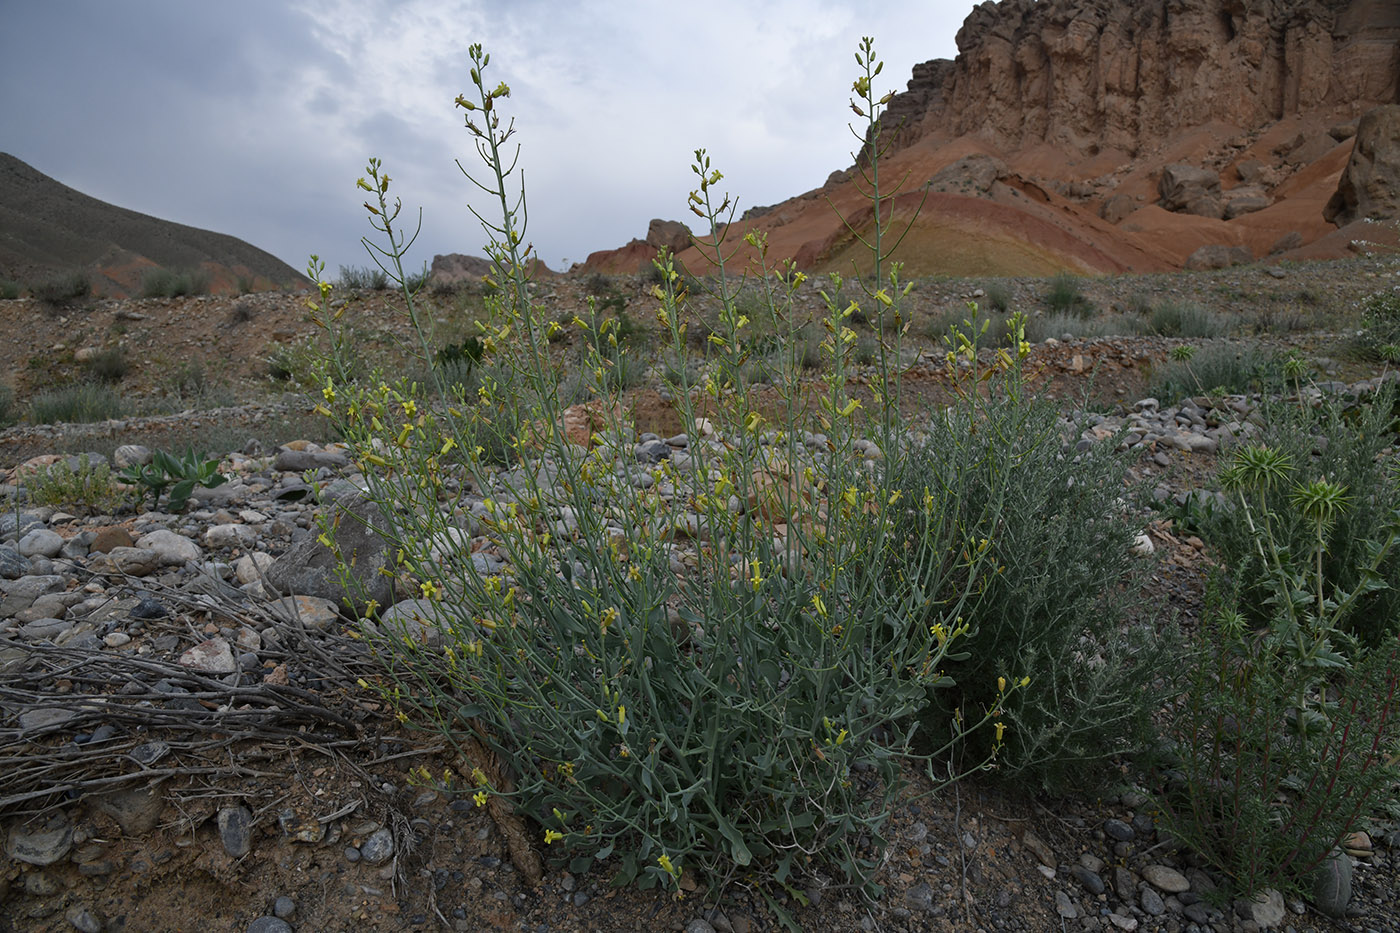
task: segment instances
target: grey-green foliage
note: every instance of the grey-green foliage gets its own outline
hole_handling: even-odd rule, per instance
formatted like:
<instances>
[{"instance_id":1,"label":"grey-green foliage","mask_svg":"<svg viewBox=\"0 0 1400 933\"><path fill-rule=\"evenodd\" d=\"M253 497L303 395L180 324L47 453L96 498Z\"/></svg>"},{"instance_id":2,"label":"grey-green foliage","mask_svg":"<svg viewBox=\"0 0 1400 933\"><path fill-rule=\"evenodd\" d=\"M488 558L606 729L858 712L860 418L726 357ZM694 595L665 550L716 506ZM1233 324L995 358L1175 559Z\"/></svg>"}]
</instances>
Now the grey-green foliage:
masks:
<instances>
[{"instance_id":1,"label":"grey-green foliage","mask_svg":"<svg viewBox=\"0 0 1400 933\"><path fill-rule=\"evenodd\" d=\"M30 401L30 420L32 424L83 423L107 420L121 417L124 411L124 401L108 387L85 382L66 386L38 394Z\"/></svg>"},{"instance_id":2,"label":"grey-green foliage","mask_svg":"<svg viewBox=\"0 0 1400 933\"><path fill-rule=\"evenodd\" d=\"M1153 373L1149 394L1169 404L1188 396L1207 394L1216 389L1229 393L1243 393L1265 390L1281 386L1281 363L1274 353L1255 344L1217 341L1205 345L1187 359L1172 361Z\"/></svg>"},{"instance_id":3,"label":"grey-green foliage","mask_svg":"<svg viewBox=\"0 0 1400 933\"><path fill-rule=\"evenodd\" d=\"M1228 331L1231 321L1227 315L1210 312L1198 303L1175 301L1160 304L1153 309L1150 316L1150 324L1152 331L1162 336L1196 338L1216 337L1224 335Z\"/></svg>"},{"instance_id":4,"label":"grey-green foliage","mask_svg":"<svg viewBox=\"0 0 1400 933\"><path fill-rule=\"evenodd\" d=\"M961 647L967 657L945 666L957 686L934 696L932 723L952 705L971 713L997 702L998 678L1030 677L1030 685L1005 703L1008 726L998 768L1003 777L1034 782L1051 791L1067 791L1101 775L1112 757L1140 748L1150 739L1149 719L1162 698L1158 681L1173 656L1170 642L1151 631L1153 610L1135 604L1139 570L1130 552L1138 527L1127 507L1124 480L1129 461L1104 441L1078 454L1064 435L1057 408L1049 401L1012 397L993 398L979 422L937 416L902 480L907 496L917 496L960 472L976 477L967 497L947 519L963 525L972 539L985 542L996 572L983 576L982 591L964 613L972 628ZM975 752L986 751L987 735L972 738ZM941 591L935 599L950 600L955 594Z\"/></svg>"},{"instance_id":5,"label":"grey-green foliage","mask_svg":"<svg viewBox=\"0 0 1400 933\"><path fill-rule=\"evenodd\" d=\"M1095 308L1084 294L1080 277L1067 272L1061 272L1052 277L1045 301L1050 310L1055 313L1070 314L1081 317L1091 317L1095 312Z\"/></svg>"},{"instance_id":6,"label":"grey-green foliage","mask_svg":"<svg viewBox=\"0 0 1400 933\"><path fill-rule=\"evenodd\" d=\"M1391 362L1400 362L1400 288L1374 293L1363 302L1361 343L1368 353Z\"/></svg>"},{"instance_id":7,"label":"grey-green foliage","mask_svg":"<svg viewBox=\"0 0 1400 933\"><path fill-rule=\"evenodd\" d=\"M87 297L91 292L91 281L87 272L80 270L57 275L31 284L30 291L34 298L52 304L63 304Z\"/></svg>"},{"instance_id":8,"label":"grey-green foliage","mask_svg":"<svg viewBox=\"0 0 1400 933\"><path fill-rule=\"evenodd\" d=\"M14 423L18 417L14 409L15 405L14 392L8 385L0 384L0 430Z\"/></svg>"},{"instance_id":9,"label":"grey-green foliage","mask_svg":"<svg viewBox=\"0 0 1400 933\"><path fill-rule=\"evenodd\" d=\"M169 298L204 294L208 292L210 278L208 273L201 269L172 270L163 268L153 268L143 273L141 283L141 297L148 298L164 297Z\"/></svg>"},{"instance_id":10,"label":"grey-green foliage","mask_svg":"<svg viewBox=\"0 0 1400 933\"><path fill-rule=\"evenodd\" d=\"M371 267L340 266L337 286L343 289L354 290L386 290L389 286L388 274L380 267Z\"/></svg>"}]
</instances>

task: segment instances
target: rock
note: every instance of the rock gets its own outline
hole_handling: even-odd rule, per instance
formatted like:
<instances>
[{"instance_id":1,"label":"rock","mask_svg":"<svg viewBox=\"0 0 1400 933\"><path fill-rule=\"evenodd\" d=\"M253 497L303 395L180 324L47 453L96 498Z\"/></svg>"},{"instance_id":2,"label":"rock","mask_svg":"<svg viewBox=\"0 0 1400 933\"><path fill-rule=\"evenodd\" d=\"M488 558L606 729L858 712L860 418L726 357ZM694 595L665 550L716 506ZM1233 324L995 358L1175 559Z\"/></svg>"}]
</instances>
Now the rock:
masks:
<instances>
[{"instance_id":1,"label":"rock","mask_svg":"<svg viewBox=\"0 0 1400 933\"><path fill-rule=\"evenodd\" d=\"M284 472L299 473L318 470L322 467L336 468L348 464L349 458L343 451L337 450L316 451L308 449L290 449L285 446L279 449L273 464L274 469Z\"/></svg>"},{"instance_id":2,"label":"rock","mask_svg":"<svg viewBox=\"0 0 1400 933\"><path fill-rule=\"evenodd\" d=\"M212 638L194 646L182 653L177 661L180 665L200 672L219 675L233 673L238 669L229 643L222 638Z\"/></svg>"},{"instance_id":3,"label":"rock","mask_svg":"<svg viewBox=\"0 0 1400 933\"><path fill-rule=\"evenodd\" d=\"M1356 135L1357 127L1356 120L1351 122L1335 125L1328 130L1328 135L1337 142L1341 142L1352 138Z\"/></svg>"},{"instance_id":4,"label":"rock","mask_svg":"<svg viewBox=\"0 0 1400 933\"><path fill-rule=\"evenodd\" d=\"M1280 925L1284 921L1286 907L1281 893L1277 889L1269 888L1261 892L1254 898L1248 902L1249 915L1261 929L1271 929Z\"/></svg>"},{"instance_id":5,"label":"rock","mask_svg":"<svg viewBox=\"0 0 1400 933\"><path fill-rule=\"evenodd\" d=\"M225 806L218 811L217 823L221 841L226 852L233 858L241 858L250 852L251 839L252 815L244 806Z\"/></svg>"},{"instance_id":6,"label":"rock","mask_svg":"<svg viewBox=\"0 0 1400 933\"><path fill-rule=\"evenodd\" d=\"M1247 247L1239 246L1227 246L1220 244L1209 244L1199 248L1189 256L1183 267L1188 270L1208 270L1226 268L1240 264L1245 264L1253 261L1253 255Z\"/></svg>"},{"instance_id":7,"label":"rock","mask_svg":"<svg viewBox=\"0 0 1400 933\"><path fill-rule=\"evenodd\" d=\"M1097 896L1105 891L1105 884L1102 878L1096 873L1083 865L1076 864L1071 866L1070 873L1091 895Z\"/></svg>"},{"instance_id":8,"label":"rock","mask_svg":"<svg viewBox=\"0 0 1400 933\"><path fill-rule=\"evenodd\" d=\"M31 566L30 561L24 557L14 548L10 546L2 546L0 550L0 579L13 580L17 579L28 574Z\"/></svg>"},{"instance_id":9,"label":"rock","mask_svg":"<svg viewBox=\"0 0 1400 933\"><path fill-rule=\"evenodd\" d=\"M1076 919L1079 914L1078 908L1064 891L1058 890L1055 893L1056 912L1059 916L1065 919Z\"/></svg>"},{"instance_id":10,"label":"rock","mask_svg":"<svg viewBox=\"0 0 1400 933\"><path fill-rule=\"evenodd\" d=\"M1220 218L1223 213L1220 178L1217 172L1185 164L1176 163L1164 166L1161 172L1158 189L1162 205L1166 210L1216 218Z\"/></svg>"},{"instance_id":11,"label":"rock","mask_svg":"<svg viewBox=\"0 0 1400 933\"><path fill-rule=\"evenodd\" d=\"M109 554L116 547L134 547L135 541L127 530L120 526L108 526L94 529L94 537L90 545L90 551L98 551Z\"/></svg>"},{"instance_id":12,"label":"rock","mask_svg":"<svg viewBox=\"0 0 1400 933\"><path fill-rule=\"evenodd\" d=\"M30 574L14 580L0 580L0 591L7 597L30 603L44 595L61 592L66 589L66 583L63 577L55 574Z\"/></svg>"},{"instance_id":13,"label":"rock","mask_svg":"<svg viewBox=\"0 0 1400 933\"><path fill-rule=\"evenodd\" d=\"M75 906L68 909L65 913L65 918L73 928L83 933L102 933L102 922L90 909L79 906Z\"/></svg>"},{"instance_id":14,"label":"rock","mask_svg":"<svg viewBox=\"0 0 1400 933\"><path fill-rule=\"evenodd\" d=\"M60 707L40 707L23 711L17 719L22 730L41 730L59 726L73 719L76 715L76 710Z\"/></svg>"},{"instance_id":15,"label":"rock","mask_svg":"<svg viewBox=\"0 0 1400 933\"><path fill-rule=\"evenodd\" d=\"M1022 843L1041 864L1054 868L1057 862L1053 850L1035 834L1028 830L1022 836Z\"/></svg>"},{"instance_id":16,"label":"rock","mask_svg":"<svg viewBox=\"0 0 1400 933\"><path fill-rule=\"evenodd\" d=\"M430 279L435 284L450 285L467 282L477 282L491 273L492 263L485 258L455 254L434 255L431 266Z\"/></svg>"},{"instance_id":17,"label":"rock","mask_svg":"<svg viewBox=\"0 0 1400 933\"><path fill-rule=\"evenodd\" d=\"M6 853L15 860L41 867L56 863L68 855L73 843L73 824L67 813L57 813L38 827L16 826L9 833L6 846Z\"/></svg>"},{"instance_id":18,"label":"rock","mask_svg":"<svg viewBox=\"0 0 1400 933\"><path fill-rule=\"evenodd\" d=\"M1227 221L1242 215L1266 209L1272 205L1272 200L1266 196L1260 195L1244 195L1229 198L1226 202L1223 217Z\"/></svg>"},{"instance_id":19,"label":"rock","mask_svg":"<svg viewBox=\"0 0 1400 933\"><path fill-rule=\"evenodd\" d=\"M234 563L235 578L242 584L248 584L261 579L264 572L274 562L274 558L269 554L259 551L241 556Z\"/></svg>"},{"instance_id":20,"label":"rock","mask_svg":"<svg viewBox=\"0 0 1400 933\"><path fill-rule=\"evenodd\" d=\"M1166 911L1166 907L1160 894L1152 887L1144 884L1140 892L1139 902L1143 910L1150 916L1162 916Z\"/></svg>"},{"instance_id":21,"label":"rock","mask_svg":"<svg viewBox=\"0 0 1400 933\"><path fill-rule=\"evenodd\" d=\"M1350 857L1342 850L1335 849L1320 863L1314 873L1312 885L1312 901L1319 911L1330 917L1341 919L1345 917L1352 894L1352 885L1354 866Z\"/></svg>"},{"instance_id":22,"label":"rock","mask_svg":"<svg viewBox=\"0 0 1400 933\"><path fill-rule=\"evenodd\" d=\"M116 821L124 834L130 837L138 837L152 830L158 824L164 803L162 794L155 787L116 790L91 799L92 805L100 812Z\"/></svg>"},{"instance_id":23,"label":"rock","mask_svg":"<svg viewBox=\"0 0 1400 933\"><path fill-rule=\"evenodd\" d=\"M1116 841L1126 842L1131 841L1136 837L1136 833L1130 825L1116 818L1109 818L1103 822L1103 830L1106 836Z\"/></svg>"},{"instance_id":24,"label":"rock","mask_svg":"<svg viewBox=\"0 0 1400 933\"><path fill-rule=\"evenodd\" d=\"M290 897L284 895L277 898L274 902L273 912L275 917L282 919L290 919L295 912L296 908L295 901Z\"/></svg>"},{"instance_id":25,"label":"rock","mask_svg":"<svg viewBox=\"0 0 1400 933\"><path fill-rule=\"evenodd\" d=\"M235 523L212 525L205 533L204 537L205 545L211 548L248 548L255 544L257 536L256 531L247 525Z\"/></svg>"},{"instance_id":26,"label":"rock","mask_svg":"<svg viewBox=\"0 0 1400 933\"><path fill-rule=\"evenodd\" d=\"M23 535L17 543L17 549L20 556L25 557L39 556L52 558L60 552L64 543L64 539L56 533L46 528L36 528Z\"/></svg>"},{"instance_id":27,"label":"rock","mask_svg":"<svg viewBox=\"0 0 1400 933\"><path fill-rule=\"evenodd\" d=\"M272 916L263 916L255 919L247 926L246 933L293 933L292 927L280 918Z\"/></svg>"},{"instance_id":28,"label":"rock","mask_svg":"<svg viewBox=\"0 0 1400 933\"><path fill-rule=\"evenodd\" d=\"M266 608L269 614L280 621L294 625L300 623L313 630L322 631L332 630L339 623L340 615L336 604L328 599L305 596L290 596L271 601Z\"/></svg>"},{"instance_id":29,"label":"rock","mask_svg":"<svg viewBox=\"0 0 1400 933\"><path fill-rule=\"evenodd\" d=\"M385 525L378 506L367 498L356 496L331 504L331 521L337 528L335 543L346 562L352 567L365 593L347 591L338 578L335 554L318 540L319 534L312 533L295 542L266 569L266 584L282 595L306 595L328 600L338 605L347 597L353 597L355 612L362 615L368 598L381 605L392 605L393 578L379 571L391 568L388 543L373 530Z\"/></svg>"},{"instance_id":30,"label":"rock","mask_svg":"<svg viewBox=\"0 0 1400 933\"><path fill-rule=\"evenodd\" d=\"M935 904L935 895L932 887L926 882L919 882L908 889L905 894L905 903L910 909L928 912L933 911Z\"/></svg>"},{"instance_id":31,"label":"rock","mask_svg":"<svg viewBox=\"0 0 1400 933\"><path fill-rule=\"evenodd\" d=\"M687 249L691 244L692 233L688 226L681 222L658 219L652 219L649 223L645 241L647 245L657 250L664 248L674 254Z\"/></svg>"},{"instance_id":32,"label":"rock","mask_svg":"<svg viewBox=\"0 0 1400 933\"><path fill-rule=\"evenodd\" d=\"M114 547L103 556L92 561L89 568L95 573L112 573L140 577L149 575L160 569L163 563L161 555L154 550L134 547Z\"/></svg>"},{"instance_id":33,"label":"rock","mask_svg":"<svg viewBox=\"0 0 1400 933\"><path fill-rule=\"evenodd\" d=\"M188 562L196 562L202 559L203 553L198 544L188 538L167 529L159 529L142 536L136 543L137 548L149 550L159 556L162 566L182 566Z\"/></svg>"},{"instance_id":34,"label":"rock","mask_svg":"<svg viewBox=\"0 0 1400 933\"><path fill-rule=\"evenodd\" d=\"M445 611L445 607L435 606L429 599L415 598L398 602L380 615L379 624L381 630L394 633L400 638L430 647L440 647L449 635L448 631L438 620L438 614Z\"/></svg>"},{"instance_id":35,"label":"rock","mask_svg":"<svg viewBox=\"0 0 1400 933\"><path fill-rule=\"evenodd\" d=\"M1100 217L1109 223L1117 225L1133 213L1141 206L1137 199L1126 194L1118 193L1105 200L1100 210Z\"/></svg>"},{"instance_id":36,"label":"rock","mask_svg":"<svg viewBox=\"0 0 1400 933\"><path fill-rule=\"evenodd\" d=\"M1324 208L1324 219L1340 227L1361 219L1381 220L1397 216L1400 211L1400 104L1390 104L1370 110L1358 122L1352 153L1335 192Z\"/></svg>"},{"instance_id":37,"label":"rock","mask_svg":"<svg viewBox=\"0 0 1400 933\"><path fill-rule=\"evenodd\" d=\"M151 449L142 445L121 445L114 451L112 460L114 468L120 471L132 466L145 465L152 462L154 454Z\"/></svg>"},{"instance_id":38,"label":"rock","mask_svg":"<svg viewBox=\"0 0 1400 933\"><path fill-rule=\"evenodd\" d=\"M1269 256L1275 256L1285 252L1300 248L1304 245L1303 236L1297 231L1291 231L1280 238L1270 247Z\"/></svg>"},{"instance_id":39,"label":"rock","mask_svg":"<svg viewBox=\"0 0 1400 933\"><path fill-rule=\"evenodd\" d=\"M1181 893L1190 890L1190 881L1177 870L1167 866L1151 864L1142 868L1141 873L1144 880L1149 884L1161 891L1170 894Z\"/></svg>"},{"instance_id":40,"label":"rock","mask_svg":"<svg viewBox=\"0 0 1400 933\"><path fill-rule=\"evenodd\" d=\"M386 827L381 827L373 832L360 847L361 859L368 865L379 865L389 860L394 855L395 847L392 831Z\"/></svg>"},{"instance_id":41,"label":"rock","mask_svg":"<svg viewBox=\"0 0 1400 933\"><path fill-rule=\"evenodd\" d=\"M973 195L983 195L989 192L995 182L1008 174L1009 169L1006 163L999 159L983 153L977 153L964 157L938 171L929 179L927 187L935 191Z\"/></svg>"}]
</instances>

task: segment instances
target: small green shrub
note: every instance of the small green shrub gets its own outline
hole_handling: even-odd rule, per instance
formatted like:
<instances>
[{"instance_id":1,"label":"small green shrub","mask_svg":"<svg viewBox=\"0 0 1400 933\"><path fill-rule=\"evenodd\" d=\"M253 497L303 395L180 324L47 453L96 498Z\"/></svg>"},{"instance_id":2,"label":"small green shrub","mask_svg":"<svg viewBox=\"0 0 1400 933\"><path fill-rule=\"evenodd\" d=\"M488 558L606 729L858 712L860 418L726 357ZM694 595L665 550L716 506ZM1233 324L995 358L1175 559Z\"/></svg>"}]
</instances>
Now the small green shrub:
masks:
<instances>
[{"instance_id":1,"label":"small green shrub","mask_svg":"<svg viewBox=\"0 0 1400 933\"><path fill-rule=\"evenodd\" d=\"M1063 339L1067 336L1071 338L1088 338L1136 335L1142 334L1145 329L1141 320L1134 316L1118 314L1086 318L1070 314L1044 314L1028 319L1026 327L1026 338L1033 342L1042 342L1048 338Z\"/></svg>"},{"instance_id":2,"label":"small green shrub","mask_svg":"<svg viewBox=\"0 0 1400 933\"><path fill-rule=\"evenodd\" d=\"M314 339L305 338L298 342L290 344L274 343L266 360L268 376L273 382L287 382L299 387L306 388L314 386L318 380L317 360L320 352Z\"/></svg>"},{"instance_id":3,"label":"small green shrub","mask_svg":"<svg viewBox=\"0 0 1400 933\"><path fill-rule=\"evenodd\" d=\"M425 265L420 271L413 273L409 273L405 276L404 285L410 292L416 293L427 288L431 281L431 272Z\"/></svg>"},{"instance_id":4,"label":"small green shrub","mask_svg":"<svg viewBox=\"0 0 1400 933\"><path fill-rule=\"evenodd\" d=\"M1400 353L1396 353L1396 347L1400 347L1400 288L1388 291L1378 292L1368 297L1362 304L1362 333L1360 339L1363 348L1375 358L1393 362L1400 358Z\"/></svg>"},{"instance_id":5,"label":"small green shrub","mask_svg":"<svg viewBox=\"0 0 1400 933\"><path fill-rule=\"evenodd\" d=\"M1012 293L1008 284L1003 281L997 280L987 284L984 289L985 295L983 303L988 310L1000 316L1011 312Z\"/></svg>"},{"instance_id":6,"label":"small green shrub","mask_svg":"<svg viewBox=\"0 0 1400 933\"><path fill-rule=\"evenodd\" d=\"M94 461L86 453L70 458L65 458L49 466L28 471L21 478L32 504L70 510L78 514L110 514L119 510L126 497L124 492L119 488L106 462L101 459Z\"/></svg>"},{"instance_id":7,"label":"small green shrub","mask_svg":"<svg viewBox=\"0 0 1400 933\"><path fill-rule=\"evenodd\" d=\"M107 387L89 383L78 383L38 394L31 401L29 419L32 424L85 423L121 418L125 407L122 399Z\"/></svg>"},{"instance_id":8,"label":"small green shrub","mask_svg":"<svg viewBox=\"0 0 1400 933\"><path fill-rule=\"evenodd\" d=\"M91 293L91 281L86 271L76 270L71 272L48 278L30 286L31 295L40 301L55 305L61 305L85 298Z\"/></svg>"},{"instance_id":9,"label":"small green shrub","mask_svg":"<svg viewBox=\"0 0 1400 933\"><path fill-rule=\"evenodd\" d=\"M229 313L228 324L231 327L251 322L256 315L254 308L249 302L241 301L236 303Z\"/></svg>"},{"instance_id":10,"label":"small green shrub","mask_svg":"<svg viewBox=\"0 0 1400 933\"><path fill-rule=\"evenodd\" d=\"M1166 302L1153 309L1150 318L1150 325L1153 332L1161 336L1193 338L1209 338L1222 336L1229 330L1230 322L1226 316L1213 314L1197 303L1191 302Z\"/></svg>"},{"instance_id":11,"label":"small green shrub","mask_svg":"<svg viewBox=\"0 0 1400 933\"><path fill-rule=\"evenodd\" d=\"M251 294L257 290L255 277L243 275L239 275L236 279L235 287L236 293L240 296Z\"/></svg>"},{"instance_id":12,"label":"small green shrub","mask_svg":"<svg viewBox=\"0 0 1400 933\"><path fill-rule=\"evenodd\" d=\"M121 381L129 373L131 366L124 349L116 347L100 350L83 364L88 375L96 381L110 385Z\"/></svg>"},{"instance_id":13,"label":"small green shrub","mask_svg":"<svg viewBox=\"0 0 1400 933\"><path fill-rule=\"evenodd\" d=\"M1206 345L1197 352L1195 347L1187 345L1189 352L1180 354L1159 371L1155 371L1149 393L1167 403L1174 403L1185 397L1211 393L1218 390L1233 394L1264 390L1282 385L1280 359L1271 352L1252 344L1217 342Z\"/></svg>"},{"instance_id":14,"label":"small green shrub","mask_svg":"<svg viewBox=\"0 0 1400 933\"><path fill-rule=\"evenodd\" d=\"M1385 620L1386 636L1369 644L1352 636L1364 596L1391 590L1397 577L1385 570L1400 543L1400 508L1384 511L1355 497L1363 493L1302 467L1278 449L1256 444L1237 448L1222 478L1253 548L1256 577L1243 577L1239 564L1230 568L1235 584L1219 586L1207 615L1208 633L1171 726L1176 775L1158 801L1166 827L1227 876L1238 893L1250 897L1265 887L1304 892L1315 869L1374 806L1394 802L1399 771L1392 757L1400 739L1397 638L1400 614ZM1354 545L1356 585L1339 588L1322 570L1329 550L1340 545L1338 520L1357 510L1374 511L1374 533ZM1245 615L1263 615L1262 628ZM1279 511L1269 510L1268 500L1282 503Z\"/></svg>"},{"instance_id":15,"label":"small green shrub","mask_svg":"<svg viewBox=\"0 0 1400 933\"><path fill-rule=\"evenodd\" d=\"M370 290L379 291L386 290L389 286L388 274L380 267L368 267L340 266L337 287L348 290Z\"/></svg>"},{"instance_id":16,"label":"small green shrub","mask_svg":"<svg viewBox=\"0 0 1400 933\"><path fill-rule=\"evenodd\" d=\"M228 481L218 470L219 459L208 459L189 448L183 456L177 456L162 450L155 451L151 464L133 464L119 474L120 480L151 494L151 509L157 508L162 493L169 489L166 509L171 512L182 512L196 487L214 488Z\"/></svg>"},{"instance_id":17,"label":"small green shrub","mask_svg":"<svg viewBox=\"0 0 1400 933\"><path fill-rule=\"evenodd\" d=\"M20 298L21 288L20 282L6 278L0 278L0 300L13 300Z\"/></svg>"},{"instance_id":18,"label":"small green shrub","mask_svg":"<svg viewBox=\"0 0 1400 933\"><path fill-rule=\"evenodd\" d=\"M163 268L147 269L142 275L140 295L144 298L171 298L204 294L208 292L209 284L209 274L201 269L175 271Z\"/></svg>"},{"instance_id":19,"label":"small green shrub","mask_svg":"<svg viewBox=\"0 0 1400 933\"><path fill-rule=\"evenodd\" d=\"M1397 390L1389 385L1362 407L1348 407L1344 400L1326 396L1316 407L1275 403L1265 406L1265 423L1257 441L1286 464L1290 480L1248 493L1247 508L1213 509L1199 517L1197 532L1214 547L1226 569L1227 579L1239 593L1240 610L1253 628L1265 625L1273 611L1268 600L1273 592L1268 555L1260 553L1253 519L1260 514L1268 515L1271 538L1287 553L1299 555L1311 552L1316 545L1314 526L1292 506L1296 481L1323 477L1345 488L1347 497L1357 506L1340 511L1329 527L1330 537L1315 566L1327 592L1352 592L1364 582L1363 570L1369 563L1369 543L1383 535L1389 516L1400 508L1400 476L1382 453L1397 442L1395 420ZM1400 634L1400 590L1385 588L1361 594L1346 621L1347 635L1372 648ZM1400 554L1393 555L1378 569L1386 580L1400 580Z\"/></svg>"},{"instance_id":20,"label":"small green shrub","mask_svg":"<svg viewBox=\"0 0 1400 933\"><path fill-rule=\"evenodd\" d=\"M1080 278L1068 272L1060 272L1050 280L1049 289L1044 300L1050 311L1056 313L1077 316L1083 318L1090 317L1095 313L1095 309L1084 294Z\"/></svg>"}]
</instances>

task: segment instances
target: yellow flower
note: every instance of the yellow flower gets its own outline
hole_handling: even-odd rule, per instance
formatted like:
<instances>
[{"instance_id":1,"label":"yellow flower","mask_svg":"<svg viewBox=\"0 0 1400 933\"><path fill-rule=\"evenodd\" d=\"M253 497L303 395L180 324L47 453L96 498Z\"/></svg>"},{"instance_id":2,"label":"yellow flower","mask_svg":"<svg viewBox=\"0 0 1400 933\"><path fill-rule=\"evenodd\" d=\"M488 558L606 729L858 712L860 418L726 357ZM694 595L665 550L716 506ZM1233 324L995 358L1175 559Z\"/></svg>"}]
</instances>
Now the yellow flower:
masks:
<instances>
[{"instance_id":1,"label":"yellow flower","mask_svg":"<svg viewBox=\"0 0 1400 933\"><path fill-rule=\"evenodd\" d=\"M827 617L827 609L819 595L814 593L811 600L812 606L819 616L823 618Z\"/></svg>"},{"instance_id":2,"label":"yellow flower","mask_svg":"<svg viewBox=\"0 0 1400 933\"><path fill-rule=\"evenodd\" d=\"M678 878L681 874L680 869L675 866L667 854L662 854L657 860L659 866L673 878Z\"/></svg>"},{"instance_id":3,"label":"yellow flower","mask_svg":"<svg viewBox=\"0 0 1400 933\"><path fill-rule=\"evenodd\" d=\"M442 590L431 581L424 581L420 586L423 597L430 600L437 600L442 595Z\"/></svg>"},{"instance_id":4,"label":"yellow flower","mask_svg":"<svg viewBox=\"0 0 1400 933\"><path fill-rule=\"evenodd\" d=\"M1006 688L1006 680L1004 676L999 676L997 681L998 685L998 693L1004 693Z\"/></svg>"},{"instance_id":5,"label":"yellow flower","mask_svg":"<svg viewBox=\"0 0 1400 933\"><path fill-rule=\"evenodd\" d=\"M484 806L487 802L488 798L488 794L484 791L479 791L472 795L472 798L478 807Z\"/></svg>"},{"instance_id":6,"label":"yellow flower","mask_svg":"<svg viewBox=\"0 0 1400 933\"><path fill-rule=\"evenodd\" d=\"M544 841L546 845L552 844L553 842L564 838L563 834L554 830L546 830L544 837Z\"/></svg>"},{"instance_id":7,"label":"yellow flower","mask_svg":"<svg viewBox=\"0 0 1400 933\"><path fill-rule=\"evenodd\" d=\"M996 722L994 726L995 732L995 742L998 744L1002 743L1005 728L1005 724L1001 722Z\"/></svg>"}]
</instances>

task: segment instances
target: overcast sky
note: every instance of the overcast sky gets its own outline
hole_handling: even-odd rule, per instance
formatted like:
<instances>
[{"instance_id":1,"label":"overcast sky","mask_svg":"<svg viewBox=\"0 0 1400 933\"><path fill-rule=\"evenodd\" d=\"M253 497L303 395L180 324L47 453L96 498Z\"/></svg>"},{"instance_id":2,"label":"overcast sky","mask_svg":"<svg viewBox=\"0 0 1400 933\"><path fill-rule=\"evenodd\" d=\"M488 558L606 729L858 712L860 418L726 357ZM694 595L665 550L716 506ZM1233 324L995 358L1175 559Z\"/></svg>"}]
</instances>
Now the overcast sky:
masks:
<instances>
[{"instance_id":1,"label":"overcast sky","mask_svg":"<svg viewBox=\"0 0 1400 933\"><path fill-rule=\"evenodd\" d=\"M452 161L473 154L454 96L469 90L467 48L480 41L493 56L487 79L512 86L505 113L515 116L531 207L528 238L554 269L644 235L649 218L686 219L692 151L705 146L742 207L773 203L820 185L831 171L851 165L848 100L858 39L871 34L885 66L876 90L903 90L914 63L956 55L954 36L974 1L702 0L696 3L517 0L273 0L0 0L0 148L69 186L122 207L239 237L302 269L310 252L320 253L334 276L338 266L369 263L358 238L369 231L355 182L370 155L382 158L409 215L423 207L423 232L410 259L420 263L446 252L481 253L484 237L465 207L474 194Z\"/></svg>"}]
</instances>

